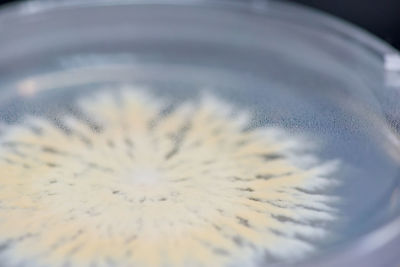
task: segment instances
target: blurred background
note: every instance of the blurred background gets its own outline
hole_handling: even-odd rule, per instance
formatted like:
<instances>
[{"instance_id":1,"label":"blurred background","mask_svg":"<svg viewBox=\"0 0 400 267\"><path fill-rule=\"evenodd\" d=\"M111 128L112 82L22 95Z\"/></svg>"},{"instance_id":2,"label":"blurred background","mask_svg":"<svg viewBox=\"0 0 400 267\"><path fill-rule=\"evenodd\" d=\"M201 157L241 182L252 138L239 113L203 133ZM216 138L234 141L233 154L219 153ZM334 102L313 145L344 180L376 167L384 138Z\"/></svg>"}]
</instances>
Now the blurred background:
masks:
<instances>
[{"instance_id":1,"label":"blurred background","mask_svg":"<svg viewBox=\"0 0 400 267\"><path fill-rule=\"evenodd\" d=\"M400 50L400 0L368 0L287 0L287 2L292 2L301 4L318 9L344 19L355 24L376 35L390 44ZM20 2L22 1L10 0L0 0L0 5L3 5L14 2ZM231 0L235 2L240 0ZM250 2L255 0L246 0Z\"/></svg>"}]
</instances>

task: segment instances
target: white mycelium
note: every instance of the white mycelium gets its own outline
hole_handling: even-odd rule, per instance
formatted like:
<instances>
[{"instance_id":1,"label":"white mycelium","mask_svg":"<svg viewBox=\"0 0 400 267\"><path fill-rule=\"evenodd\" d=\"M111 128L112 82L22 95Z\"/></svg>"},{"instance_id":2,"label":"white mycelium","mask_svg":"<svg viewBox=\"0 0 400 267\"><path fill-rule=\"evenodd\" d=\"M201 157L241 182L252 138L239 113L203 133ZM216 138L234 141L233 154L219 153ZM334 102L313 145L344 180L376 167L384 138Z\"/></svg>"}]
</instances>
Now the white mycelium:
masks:
<instances>
[{"instance_id":1,"label":"white mycelium","mask_svg":"<svg viewBox=\"0 0 400 267\"><path fill-rule=\"evenodd\" d=\"M325 224L334 219L333 197L321 193L333 184L328 177L337 167L337 162L316 162L304 166L298 162L311 156L301 149L303 145L280 130L273 128L248 129L250 118L245 113L209 95L196 102L185 102L170 108L156 97L137 90L123 89L100 93L79 100L79 108L89 119L100 125L99 129L92 129L87 122L68 116L61 119L67 130L55 126L45 119L27 118L24 123L11 127L0 137L0 238L1 260L9 266L16 266L21 263L31 266L197 266L253 265L259 260L290 260L300 258L315 250L312 241L326 235Z\"/></svg>"}]
</instances>

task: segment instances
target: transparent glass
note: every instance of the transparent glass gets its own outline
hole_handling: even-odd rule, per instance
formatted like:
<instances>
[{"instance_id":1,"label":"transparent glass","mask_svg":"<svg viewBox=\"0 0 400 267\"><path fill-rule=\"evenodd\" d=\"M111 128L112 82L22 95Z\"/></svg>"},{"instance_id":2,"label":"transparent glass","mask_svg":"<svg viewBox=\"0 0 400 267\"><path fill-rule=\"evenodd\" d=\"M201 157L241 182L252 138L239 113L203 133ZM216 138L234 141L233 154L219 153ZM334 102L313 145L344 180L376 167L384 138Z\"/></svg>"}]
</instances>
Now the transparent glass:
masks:
<instances>
[{"instance_id":1,"label":"transparent glass","mask_svg":"<svg viewBox=\"0 0 400 267\"><path fill-rule=\"evenodd\" d=\"M114 87L130 84L144 84L161 96L172 96L179 101L192 98L202 89L207 88L223 99L254 112L256 124L278 126L295 135L305 135L319 144L317 154L321 160L339 159L342 163L340 171L340 185L335 188L333 194L343 199L337 205L342 219L329 229L338 235L327 242L321 241L317 254L296 262L296 266L393 266L400 261L398 250L400 243L400 147L399 134L400 104L400 88L387 80L388 74L384 66L385 55L397 53L394 49L359 29L324 14L286 3L275 2L185 1L93 1L35 2L6 7L0 13L0 118L4 129L21 121L27 114L55 121L69 111L76 98L103 86Z\"/></svg>"}]
</instances>

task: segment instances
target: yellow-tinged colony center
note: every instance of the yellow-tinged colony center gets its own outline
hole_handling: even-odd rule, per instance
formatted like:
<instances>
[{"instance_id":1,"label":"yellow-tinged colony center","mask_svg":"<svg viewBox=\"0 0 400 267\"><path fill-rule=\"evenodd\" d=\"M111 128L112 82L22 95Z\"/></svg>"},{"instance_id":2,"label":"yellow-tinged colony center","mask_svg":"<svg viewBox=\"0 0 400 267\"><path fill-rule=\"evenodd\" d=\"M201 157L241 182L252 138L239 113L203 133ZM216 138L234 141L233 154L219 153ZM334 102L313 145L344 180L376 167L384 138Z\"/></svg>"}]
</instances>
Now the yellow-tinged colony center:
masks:
<instances>
[{"instance_id":1,"label":"yellow-tinged colony center","mask_svg":"<svg viewBox=\"0 0 400 267\"><path fill-rule=\"evenodd\" d=\"M249 128L250 115L209 95L196 102L186 102L174 106L154 96L132 88L118 90L110 90L80 99L79 106L83 113L100 127L94 129L89 122L68 115L60 119L66 128L57 127L46 119L28 117L22 124L10 126L0 138L0 258L12 267L22 263L32 266L211 266L254 265L263 260L282 261L298 259L314 251L313 240L326 236L325 224L335 218L335 211L331 206L335 198L320 192L332 185L332 180L328 178L337 167L337 162L318 162L303 167L299 159L309 158L310 154L303 152L301 143L276 128Z\"/></svg>"}]
</instances>

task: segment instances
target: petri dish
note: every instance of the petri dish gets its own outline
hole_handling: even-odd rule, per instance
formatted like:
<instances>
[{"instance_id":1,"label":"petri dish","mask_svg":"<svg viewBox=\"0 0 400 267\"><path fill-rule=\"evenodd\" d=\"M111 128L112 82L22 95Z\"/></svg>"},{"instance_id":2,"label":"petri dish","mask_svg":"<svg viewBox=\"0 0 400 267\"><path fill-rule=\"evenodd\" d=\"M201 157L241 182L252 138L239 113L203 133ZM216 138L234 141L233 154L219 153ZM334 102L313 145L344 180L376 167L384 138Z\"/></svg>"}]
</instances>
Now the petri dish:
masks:
<instances>
[{"instance_id":1,"label":"petri dish","mask_svg":"<svg viewBox=\"0 0 400 267\"><path fill-rule=\"evenodd\" d=\"M397 251L400 244L399 104L398 52L385 43L356 27L325 14L292 4L272 1L119 1L34 1L8 6L0 11L0 142L1 146L0 161L0 259L3 266L214 266L393 266L400 262Z\"/></svg>"}]
</instances>

